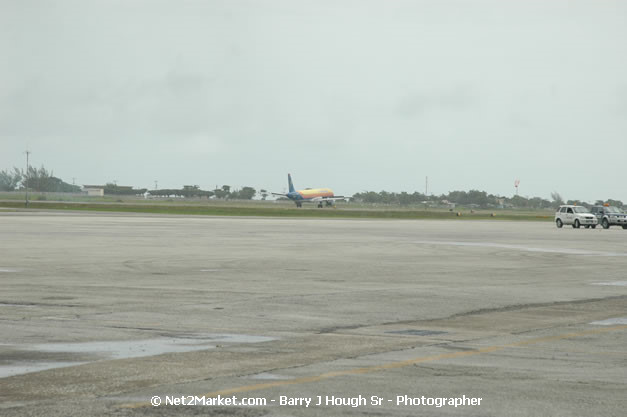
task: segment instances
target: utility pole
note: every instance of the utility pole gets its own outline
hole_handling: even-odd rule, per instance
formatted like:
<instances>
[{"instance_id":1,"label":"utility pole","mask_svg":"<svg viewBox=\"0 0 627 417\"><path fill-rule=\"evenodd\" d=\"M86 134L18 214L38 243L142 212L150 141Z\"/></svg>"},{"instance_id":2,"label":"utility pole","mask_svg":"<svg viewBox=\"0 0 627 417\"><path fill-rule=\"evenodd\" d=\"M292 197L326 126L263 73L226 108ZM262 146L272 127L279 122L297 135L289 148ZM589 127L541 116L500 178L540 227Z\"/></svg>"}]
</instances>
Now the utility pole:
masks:
<instances>
[{"instance_id":1,"label":"utility pole","mask_svg":"<svg viewBox=\"0 0 627 417\"><path fill-rule=\"evenodd\" d=\"M154 181L155 185L155 188L153 189L157 190L158 188L158 181L156 180Z\"/></svg>"},{"instance_id":2,"label":"utility pole","mask_svg":"<svg viewBox=\"0 0 627 417\"><path fill-rule=\"evenodd\" d=\"M29 166L29 156L31 152L27 150L26 151L26 181L26 192L25 203L25 207L28 208L28 202L29 204L28 195L28 190Z\"/></svg>"},{"instance_id":3,"label":"utility pole","mask_svg":"<svg viewBox=\"0 0 627 417\"><path fill-rule=\"evenodd\" d=\"M428 196L428 176L426 176L425 179L425 196Z\"/></svg>"}]
</instances>

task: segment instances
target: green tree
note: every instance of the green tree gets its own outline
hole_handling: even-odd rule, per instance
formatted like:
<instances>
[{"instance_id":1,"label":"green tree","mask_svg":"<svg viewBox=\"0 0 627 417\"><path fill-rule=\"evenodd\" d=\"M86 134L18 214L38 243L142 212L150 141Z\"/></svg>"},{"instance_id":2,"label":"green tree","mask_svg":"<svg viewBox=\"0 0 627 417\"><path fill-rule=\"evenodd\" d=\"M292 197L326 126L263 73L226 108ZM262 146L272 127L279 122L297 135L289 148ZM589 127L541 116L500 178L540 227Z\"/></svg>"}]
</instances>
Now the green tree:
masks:
<instances>
[{"instance_id":1,"label":"green tree","mask_svg":"<svg viewBox=\"0 0 627 417\"><path fill-rule=\"evenodd\" d=\"M525 208L529 207L529 200L526 198L518 195L514 195L510 200L510 202L514 207L518 207Z\"/></svg>"},{"instance_id":2,"label":"green tree","mask_svg":"<svg viewBox=\"0 0 627 417\"><path fill-rule=\"evenodd\" d=\"M239 191L238 196L239 199L247 200L251 200L255 195L256 194L256 190L255 189L251 187L245 186Z\"/></svg>"},{"instance_id":3,"label":"green tree","mask_svg":"<svg viewBox=\"0 0 627 417\"><path fill-rule=\"evenodd\" d=\"M148 190L145 188L139 189L135 189L131 186L120 186L114 183L107 183L104 187L104 193L111 195L134 195L143 194Z\"/></svg>"},{"instance_id":4,"label":"green tree","mask_svg":"<svg viewBox=\"0 0 627 417\"><path fill-rule=\"evenodd\" d=\"M558 192L555 191L551 193L551 197L553 202L553 206L555 207L559 207L559 206L564 204L564 201L562 197Z\"/></svg>"},{"instance_id":5,"label":"green tree","mask_svg":"<svg viewBox=\"0 0 627 417\"><path fill-rule=\"evenodd\" d=\"M407 205L411 204L412 200L410 195L406 192L401 192L398 196L397 198L400 205Z\"/></svg>"},{"instance_id":6,"label":"green tree","mask_svg":"<svg viewBox=\"0 0 627 417\"><path fill-rule=\"evenodd\" d=\"M565 203L569 205L574 205L587 207L590 206L586 203L579 200L569 200Z\"/></svg>"},{"instance_id":7,"label":"green tree","mask_svg":"<svg viewBox=\"0 0 627 417\"><path fill-rule=\"evenodd\" d=\"M551 206L551 202L545 199L543 199L539 197L534 197L529 200L529 203L530 207L538 209L546 208L550 208Z\"/></svg>"},{"instance_id":8,"label":"green tree","mask_svg":"<svg viewBox=\"0 0 627 417\"><path fill-rule=\"evenodd\" d=\"M0 191L15 191L22 180L22 174L18 168L14 168L12 173L7 170L0 171Z\"/></svg>"},{"instance_id":9,"label":"green tree","mask_svg":"<svg viewBox=\"0 0 627 417\"><path fill-rule=\"evenodd\" d=\"M619 200L609 199L608 198L607 202L610 206L614 206L620 208L624 207L623 206L623 202Z\"/></svg>"},{"instance_id":10,"label":"green tree","mask_svg":"<svg viewBox=\"0 0 627 417\"><path fill-rule=\"evenodd\" d=\"M39 168L33 167L29 167L27 172L22 172L22 188L28 187L30 190L42 192L80 192L80 187L66 183L59 178L53 176L53 172L47 170L43 165Z\"/></svg>"}]
</instances>

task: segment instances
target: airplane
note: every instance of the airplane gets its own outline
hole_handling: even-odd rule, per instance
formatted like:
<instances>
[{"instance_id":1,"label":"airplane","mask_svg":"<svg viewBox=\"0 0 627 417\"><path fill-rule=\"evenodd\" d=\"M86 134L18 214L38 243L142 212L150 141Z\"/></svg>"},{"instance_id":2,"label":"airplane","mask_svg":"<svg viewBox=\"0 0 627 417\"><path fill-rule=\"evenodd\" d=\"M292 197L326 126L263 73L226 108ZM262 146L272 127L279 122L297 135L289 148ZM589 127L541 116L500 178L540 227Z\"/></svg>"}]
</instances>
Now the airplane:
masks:
<instances>
[{"instance_id":1,"label":"airplane","mask_svg":"<svg viewBox=\"0 0 627 417\"><path fill-rule=\"evenodd\" d=\"M291 174L288 173L288 181L289 191L287 194L281 193L272 193L273 195L286 197L295 202L297 208L302 207L302 203L309 202L318 203L318 208L322 208L324 202L328 206L332 206L335 201L348 200L350 197L339 196L335 196L332 190L327 188L323 188L313 189L309 188L302 190L295 190L292 181Z\"/></svg>"}]
</instances>

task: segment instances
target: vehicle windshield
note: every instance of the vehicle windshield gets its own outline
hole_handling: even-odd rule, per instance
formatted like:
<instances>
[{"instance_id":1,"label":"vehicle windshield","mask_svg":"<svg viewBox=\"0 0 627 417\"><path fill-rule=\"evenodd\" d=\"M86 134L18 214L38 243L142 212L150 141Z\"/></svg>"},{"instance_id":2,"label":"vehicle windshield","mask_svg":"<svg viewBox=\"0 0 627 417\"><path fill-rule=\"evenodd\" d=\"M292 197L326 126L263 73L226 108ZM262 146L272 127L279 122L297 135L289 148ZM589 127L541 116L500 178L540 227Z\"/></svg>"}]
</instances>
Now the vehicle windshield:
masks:
<instances>
[{"instance_id":1,"label":"vehicle windshield","mask_svg":"<svg viewBox=\"0 0 627 417\"><path fill-rule=\"evenodd\" d=\"M605 209L607 213L621 213L621 212L618 208L613 206L608 206L610 207L606 207Z\"/></svg>"},{"instance_id":2,"label":"vehicle windshield","mask_svg":"<svg viewBox=\"0 0 627 417\"><path fill-rule=\"evenodd\" d=\"M575 213L589 213L589 210L586 208L582 206L577 206L572 208Z\"/></svg>"}]
</instances>

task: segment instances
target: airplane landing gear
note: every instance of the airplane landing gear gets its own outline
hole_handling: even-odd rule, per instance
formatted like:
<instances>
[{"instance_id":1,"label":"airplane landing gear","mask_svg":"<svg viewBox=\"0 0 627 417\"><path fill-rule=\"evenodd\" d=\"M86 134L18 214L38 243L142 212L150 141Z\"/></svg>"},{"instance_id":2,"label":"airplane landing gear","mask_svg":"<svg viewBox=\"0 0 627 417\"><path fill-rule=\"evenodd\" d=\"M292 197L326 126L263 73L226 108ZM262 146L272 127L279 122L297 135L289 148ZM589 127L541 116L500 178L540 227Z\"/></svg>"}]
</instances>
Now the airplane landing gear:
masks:
<instances>
[{"instance_id":1,"label":"airplane landing gear","mask_svg":"<svg viewBox=\"0 0 627 417\"><path fill-rule=\"evenodd\" d=\"M321 203L319 203L318 206L318 208L323 208L323 204Z\"/></svg>"}]
</instances>

